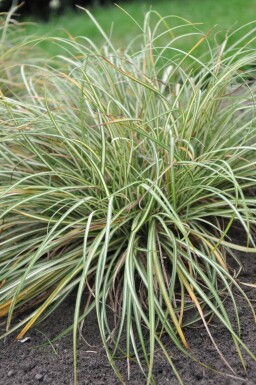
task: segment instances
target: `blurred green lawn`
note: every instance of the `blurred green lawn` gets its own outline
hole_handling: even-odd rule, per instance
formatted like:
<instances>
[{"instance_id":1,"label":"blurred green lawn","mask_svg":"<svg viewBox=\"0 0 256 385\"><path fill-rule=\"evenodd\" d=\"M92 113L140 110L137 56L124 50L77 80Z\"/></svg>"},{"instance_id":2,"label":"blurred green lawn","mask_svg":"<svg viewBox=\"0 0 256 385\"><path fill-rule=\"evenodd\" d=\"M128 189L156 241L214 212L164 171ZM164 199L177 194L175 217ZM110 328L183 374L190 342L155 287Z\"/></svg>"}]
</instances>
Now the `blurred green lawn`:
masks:
<instances>
[{"instance_id":1,"label":"blurred green lawn","mask_svg":"<svg viewBox=\"0 0 256 385\"><path fill-rule=\"evenodd\" d=\"M248 30L255 27L256 23L256 0L247 1L243 0L153 0L144 2L140 1L130 3L122 3L122 7L142 26L145 13L151 9L159 12L161 16L174 15L184 18L194 23L198 23L197 28L206 33L210 30L209 39L210 44L217 40L220 41L225 35L227 31L231 31L242 25L255 20L253 26L248 27ZM65 14L60 17L54 17L47 23L37 22L23 27L23 34L35 34L41 36L45 36L66 37L70 35L74 37L81 36L85 36L92 40L98 45L102 44L104 40L93 23L84 11L80 10L77 13L71 12ZM123 48L131 41L133 37L140 33L139 27L123 12L117 6L112 6L105 8L94 8L89 10L98 21L105 31L115 43L117 47ZM199 39L198 35L186 37L176 44L184 50L189 50ZM57 46L48 42L45 42L40 45L51 55L55 55L59 53L60 48ZM203 44L197 48L196 53L198 55L202 54L207 46ZM168 22L171 27L180 24L177 20L172 19ZM184 33L190 31L184 29ZM239 33L235 38L239 38Z\"/></svg>"}]
</instances>

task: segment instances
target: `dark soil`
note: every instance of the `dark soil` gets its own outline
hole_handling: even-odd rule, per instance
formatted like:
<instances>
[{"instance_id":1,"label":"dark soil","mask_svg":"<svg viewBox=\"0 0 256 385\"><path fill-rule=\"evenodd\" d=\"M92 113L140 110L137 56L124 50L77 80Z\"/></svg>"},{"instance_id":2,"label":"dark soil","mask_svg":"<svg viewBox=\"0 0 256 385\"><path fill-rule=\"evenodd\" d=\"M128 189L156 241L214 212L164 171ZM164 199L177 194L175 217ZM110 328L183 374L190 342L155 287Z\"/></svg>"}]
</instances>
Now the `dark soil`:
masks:
<instances>
[{"instance_id":1,"label":"dark soil","mask_svg":"<svg viewBox=\"0 0 256 385\"><path fill-rule=\"evenodd\" d=\"M13 385L34 385L38 384L67 385L73 384L72 334L45 346L41 345L53 339L59 332L72 323L74 298L70 297L52 316L38 325L28 334L30 341L22 343L15 341L14 336L7 338L4 342L0 340L0 384ZM199 359L219 372L226 373L225 376L205 368L178 352L174 347L170 346L170 351L175 365L186 385L209 385L213 384L224 385L256 385L256 363L248 355L244 354L247 365L247 374L243 369L229 334L225 329L218 324L216 319L211 322L211 330L216 342L227 360L234 370L236 376L240 378L228 377L227 374L232 374L220 358L203 327L186 329L186 336L193 351ZM95 316L91 315L84 327L86 338L91 346L81 339L78 344L78 385L116 385L120 383L109 364L101 344ZM252 314L245 300L237 296L242 327L242 338L255 354L256 328ZM163 356L159 352L156 356L154 371L157 384L177 385L178 381ZM240 279L245 282L255 282L256 264L256 256L251 254L244 254L240 256L244 266L244 270L241 274ZM147 382L135 364L131 366L130 381L127 380L127 385L143 385ZM126 359L120 360L120 366L125 376L127 372ZM255 289L250 289L246 291L252 300L256 300ZM231 309L231 303L226 305ZM252 302L254 307L256 302Z\"/></svg>"}]
</instances>

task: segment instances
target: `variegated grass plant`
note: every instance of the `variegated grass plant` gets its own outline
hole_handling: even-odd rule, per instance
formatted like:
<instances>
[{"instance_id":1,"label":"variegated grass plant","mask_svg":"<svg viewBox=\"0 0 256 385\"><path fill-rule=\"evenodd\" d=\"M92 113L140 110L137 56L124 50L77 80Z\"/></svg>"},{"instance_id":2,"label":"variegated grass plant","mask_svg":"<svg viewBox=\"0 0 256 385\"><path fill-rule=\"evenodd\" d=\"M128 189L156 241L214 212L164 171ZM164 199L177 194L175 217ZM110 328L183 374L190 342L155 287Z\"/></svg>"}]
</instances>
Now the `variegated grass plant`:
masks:
<instances>
[{"instance_id":1,"label":"variegated grass plant","mask_svg":"<svg viewBox=\"0 0 256 385\"><path fill-rule=\"evenodd\" d=\"M43 59L29 57L28 64L19 66L19 92L14 92L12 79L2 77L12 92L2 92L0 104L1 127L0 208L0 313L6 324L5 336L19 330L18 339L22 338L33 325L46 317L73 291L77 292L74 316L74 362L76 362L76 344L79 327L90 312L96 310L100 334L110 362L121 381L125 382L114 357L122 352L129 362L134 359L145 374L148 384L154 383L153 370L155 350L160 347L181 382L165 343L166 337L183 352L192 356L186 336L186 327L200 321L204 324L209 336L227 367L227 374L235 374L212 337L209 321L211 314L228 330L242 362L245 367L241 348L255 358L240 337L240 324L235 292L242 294L254 311L237 278L240 268L233 271L227 261L227 255L236 259L236 251L255 252L255 195L256 163L255 84L249 81L256 54L251 46L255 32L254 24L241 41L229 46L227 37L217 49L209 48L210 60L207 65L193 54L198 44L207 44L207 37L185 20L179 20L190 33L198 34L198 41L188 53L175 48L175 40L185 38L178 35L179 28L171 28L173 17L160 18L151 25L150 18L158 16L151 12L146 15L139 39L140 50L133 49L133 43L126 49L116 49L109 38L101 31L106 41L103 47L97 47L85 37L76 40L55 39L56 43L63 46L63 54L54 59L54 66L43 64ZM247 240L242 244L230 238L230 229L238 223ZM236 322L232 323L223 298L229 298ZM16 320L15 315L30 309L23 320ZM80 306L84 296L86 305ZM37 42L32 39L31 47ZM124 335L126 343L121 344Z\"/></svg>"}]
</instances>

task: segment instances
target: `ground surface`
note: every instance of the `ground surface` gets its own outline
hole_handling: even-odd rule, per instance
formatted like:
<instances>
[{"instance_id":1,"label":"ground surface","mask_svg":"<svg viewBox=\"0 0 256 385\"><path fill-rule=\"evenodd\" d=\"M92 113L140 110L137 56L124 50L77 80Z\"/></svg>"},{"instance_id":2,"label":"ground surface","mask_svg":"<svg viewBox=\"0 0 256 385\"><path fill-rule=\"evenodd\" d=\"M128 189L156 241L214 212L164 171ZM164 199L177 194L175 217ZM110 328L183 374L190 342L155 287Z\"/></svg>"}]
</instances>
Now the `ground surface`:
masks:
<instances>
[{"instance_id":1,"label":"ground surface","mask_svg":"<svg viewBox=\"0 0 256 385\"><path fill-rule=\"evenodd\" d=\"M48 346L41 345L51 339L72 322L74 298L69 298L62 307L57 310L52 317L39 324L33 331L29 333L30 341L25 343L16 342L12 336L4 342L0 340L0 384L11 385L34 385L39 384L64 385L73 385L72 334ZM186 385L256 385L256 363L246 356L247 373L244 372L228 333L213 320L211 329L217 343L228 361L234 369L235 373L240 379L224 376L205 369L189 359L185 359L178 351L170 346L170 350L175 364ZM85 326L87 342L95 346L88 346L83 340L78 343L78 385L115 385L120 384L112 370L101 346L95 317L91 316ZM199 359L221 372L230 373L219 357L202 328L186 330L186 335L191 347ZM242 338L256 354L256 329L253 317L245 301L237 297L242 325ZM154 370L157 384L177 385L178 382L165 360L160 355L156 357ZM241 275L241 281L255 282L256 264L256 256L251 254L241 255L245 271ZM136 366L131 366L131 376L126 385L143 385L147 382ZM249 298L256 300L256 289L248 291ZM120 364L126 374L126 362L124 359ZM255 301L252 306L256 307Z\"/></svg>"}]
</instances>

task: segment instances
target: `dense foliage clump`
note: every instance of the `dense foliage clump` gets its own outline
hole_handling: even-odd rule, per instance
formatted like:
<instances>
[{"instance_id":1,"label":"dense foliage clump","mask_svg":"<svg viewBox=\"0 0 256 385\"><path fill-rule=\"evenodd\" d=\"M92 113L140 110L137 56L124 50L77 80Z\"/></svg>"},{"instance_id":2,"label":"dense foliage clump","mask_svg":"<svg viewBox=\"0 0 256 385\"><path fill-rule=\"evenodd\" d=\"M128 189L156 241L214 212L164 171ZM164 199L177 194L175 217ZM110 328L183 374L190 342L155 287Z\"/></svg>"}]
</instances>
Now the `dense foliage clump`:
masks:
<instances>
[{"instance_id":1,"label":"dense foliage clump","mask_svg":"<svg viewBox=\"0 0 256 385\"><path fill-rule=\"evenodd\" d=\"M100 49L86 38L56 40L63 48L63 54L44 64L36 55L32 58L22 45L9 40L4 25L2 39L7 48L2 52L0 113L1 117L0 145L1 149L0 166L0 315L6 318L6 335L22 327L17 338L22 338L29 328L52 312L72 290L76 290L77 296L73 327L75 356L78 327L92 310L96 310L100 333L110 361L120 380L125 382L114 360L120 348L129 360L134 356L151 384L155 349L160 346L171 366L176 371L163 340L164 334L187 355L189 350L185 327L202 321L221 358L225 359L211 336L210 315L214 315L229 331L242 361L241 347L254 357L240 338L240 325L234 290L244 296L253 310L237 279L238 269L230 269L227 257L236 257L235 251L255 252L255 192L256 166L255 83L251 82L256 56L249 44L255 35L254 29L240 41L231 46L226 39L217 50L211 49L208 63L194 56L194 49L208 38L198 32L198 43L188 52L175 48L176 32L168 24L172 18L160 18L152 27L150 20L154 13L148 13L141 31L139 51L137 43L119 51L99 27L106 41ZM246 235L244 244L236 243L229 233L235 224ZM230 298L236 319L235 326L227 312L224 297ZM15 315L25 310L31 310L23 320L16 322ZM34 46L35 40L31 39L25 46ZM125 335L125 348L120 342ZM193 30L193 26L187 22L186 27ZM84 297L86 306L80 306Z\"/></svg>"}]
</instances>

